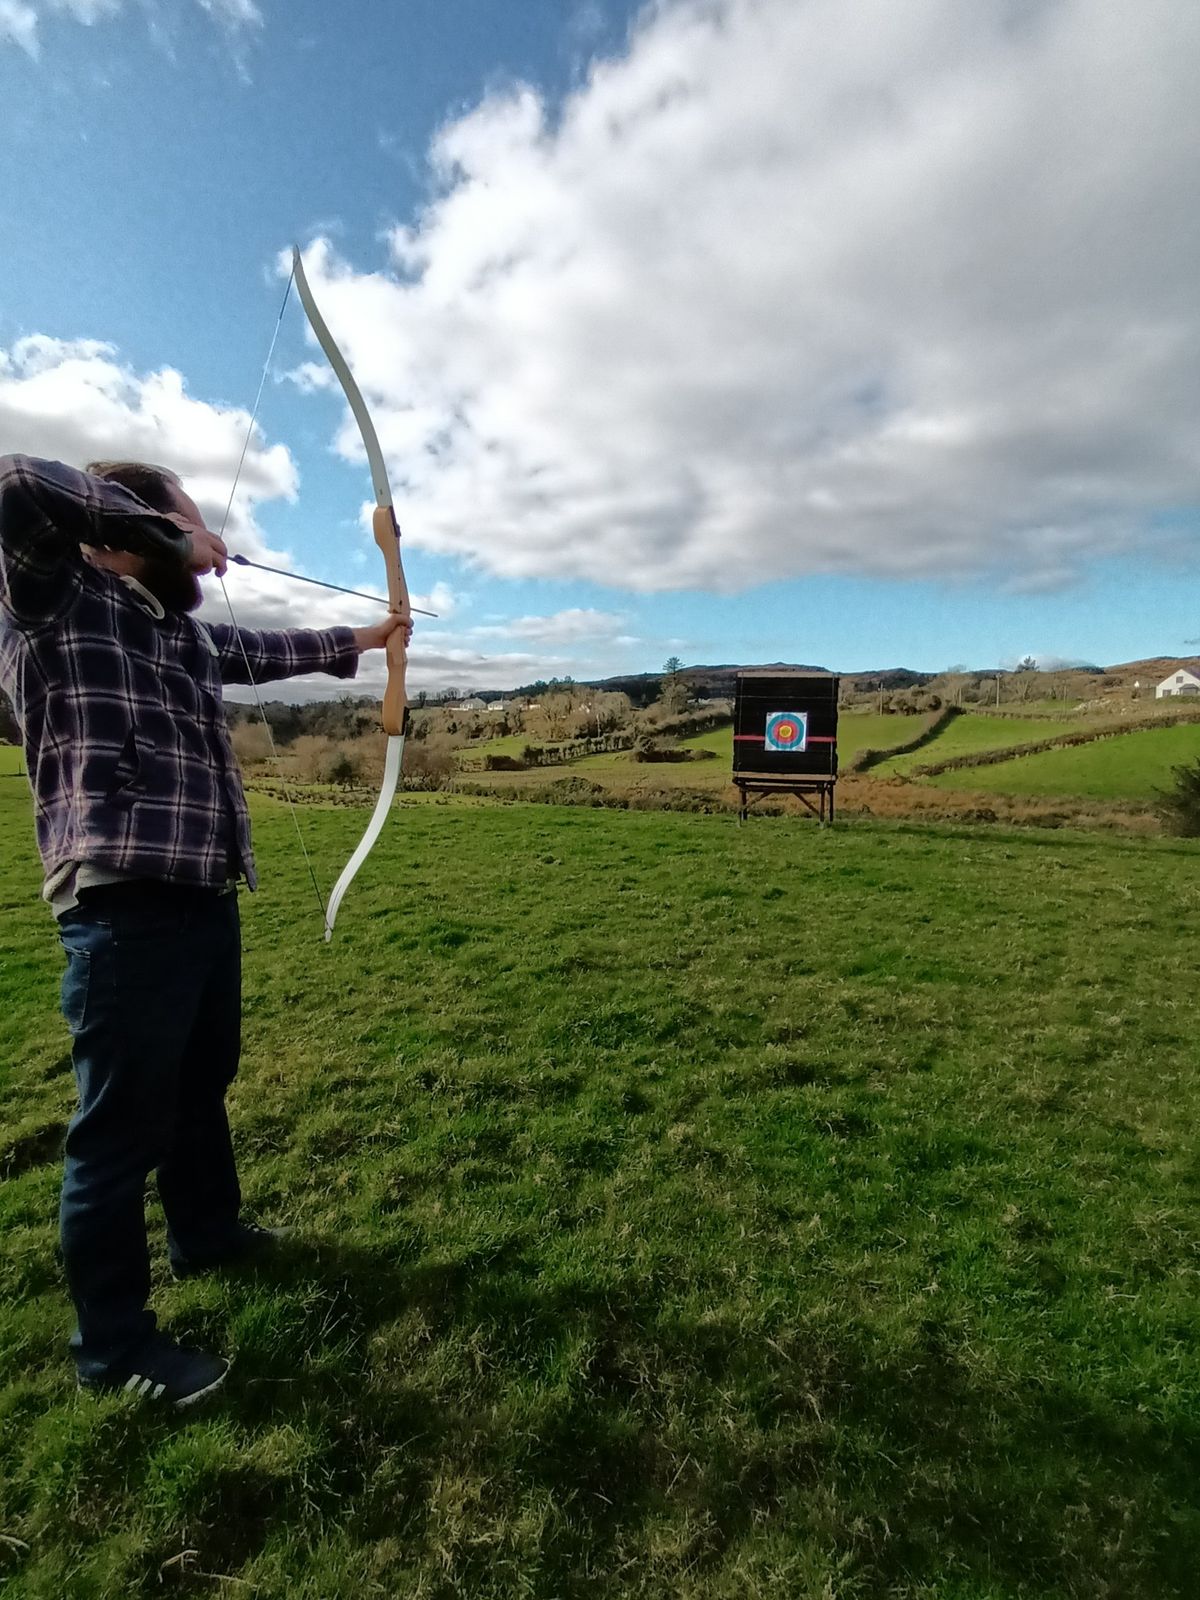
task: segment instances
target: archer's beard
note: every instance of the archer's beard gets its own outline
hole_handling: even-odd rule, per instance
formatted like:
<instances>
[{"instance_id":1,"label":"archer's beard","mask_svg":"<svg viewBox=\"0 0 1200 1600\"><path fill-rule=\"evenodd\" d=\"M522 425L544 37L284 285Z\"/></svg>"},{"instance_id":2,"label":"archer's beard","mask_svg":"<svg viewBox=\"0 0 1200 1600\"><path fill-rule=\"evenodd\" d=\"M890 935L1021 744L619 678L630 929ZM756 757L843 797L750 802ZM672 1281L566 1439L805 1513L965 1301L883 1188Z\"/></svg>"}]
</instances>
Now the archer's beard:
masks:
<instances>
[{"instance_id":1,"label":"archer's beard","mask_svg":"<svg viewBox=\"0 0 1200 1600\"><path fill-rule=\"evenodd\" d=\"M204 597L197 577L191 570L181 567L175 562L161 561L154 558L145 558L140 580L167 611L187 613L198 608Z\"/></svg>"}]
</instances>

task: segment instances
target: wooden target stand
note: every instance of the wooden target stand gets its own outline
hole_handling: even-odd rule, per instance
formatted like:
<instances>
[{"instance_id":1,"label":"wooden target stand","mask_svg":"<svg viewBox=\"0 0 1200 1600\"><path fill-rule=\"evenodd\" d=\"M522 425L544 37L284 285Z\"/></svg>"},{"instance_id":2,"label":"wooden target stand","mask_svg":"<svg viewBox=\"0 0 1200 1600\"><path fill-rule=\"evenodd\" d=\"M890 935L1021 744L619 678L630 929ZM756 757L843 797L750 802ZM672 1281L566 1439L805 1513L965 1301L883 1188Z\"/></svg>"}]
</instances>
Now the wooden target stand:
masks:
<instances>
[{"instance_id":1,"label":"wooden target stand","mask_svg":"<svg viewBox=\"0 0 1200 1600\"><path fill-rule=\"evenodd\" d=\"M835 779L796 779L784 776L772 777L760 774L739 774L733 780L741 795L738 816L739 824L746 820L753 805L774 795L795 795L822 826L833 823L835 818Z\"/></svg>"},{"instance_id":2,"label":"wooden target stand","mask_svg":"<svg viewBox=\"0 0 1200 1600\"><path fill-rule=\"evenodd\" d=\"M739 825L746 820L753 805L772 796L794 795L822 827L833 823L835 815L835 787L837 772L838 677L815 668L780 668L741 669L736 676L732 780L740 794Z\"/></svg>"}]
</instances>

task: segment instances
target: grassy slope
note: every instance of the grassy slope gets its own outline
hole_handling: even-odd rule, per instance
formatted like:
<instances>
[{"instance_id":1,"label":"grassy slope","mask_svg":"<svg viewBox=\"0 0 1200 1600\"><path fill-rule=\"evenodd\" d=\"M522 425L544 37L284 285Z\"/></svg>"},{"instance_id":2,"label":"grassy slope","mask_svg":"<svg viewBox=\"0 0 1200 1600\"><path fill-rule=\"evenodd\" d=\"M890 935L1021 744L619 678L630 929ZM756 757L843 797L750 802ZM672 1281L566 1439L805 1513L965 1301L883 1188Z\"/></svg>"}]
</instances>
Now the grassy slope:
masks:
<instances>
[{"instance_id":1,"label":"grassy slope","mask_svg":"<svg viewBox=\"0 0 1200 1600\"><path fill-rule=\"evenodd\" d=\"M918 736L931 719L842 712L838 725L838 748L840 761L844 764L865 749L885 749ZM687 747L710 749L723 760L726 772L732 768L732 728L728 727L681 742Z\"/></svg>"},{"instance_id":2,"label":"grassy slope","mask_svg":"<svg viewBox=\"0 0 1200 1600\"><path fill-rule=\"evenodd\" d=\"M1006 713L1019 712L1021 716L1057 719L1073 716L1087 710L1090 701L1073 701L1069 699L1054 699L1048 698L1032 698L1026 701L1015 699L1004 699L999 709ZM986 703L987 710L992 708L992 703L989 699Z\"/></svg>"},{"instance_id":3,"label":"grassy slope","mask_svg":"<svg viewBox=\"0 0 1200 1600\"><path fill-rule=\"evenodd\" d=\"M992 750L1048 738L1096 725L1093 719L1076 718L1051 721L1045 718L994 717L977 713L965 713L950 721L937 738L917 751L896 757L872 770L880 777L911 772L914 767L985 750Z\"/></svg>"},{"instance_id":4,"label":"grassy slope","mask_svg":"<svg viewBox=\"0 0 1200 1600\"><path fill-rule=\"evenodd\" d=\"M1200 725L1183 724L1165 728L1142 730L1080 746L1039 753L990 766L949 772L927 781L954 789L1038 796L1077 796L1104 799L1152 799L1155 790L1170 786L1172 767L1200 759ZM940 741L929 750L941 750Z\"/></svg>"},{"instance_id":5,"label":"grassy slope","mask_svg":"<svg viewBox=\"0 0 1200 1600\"><path fill-rule=\"evenodd\" d=\"M401 807L344 906L336 944L326 949L283 811L257 808L265 891L246 904L246 1057L233 1111L250 1205L303 1230L288 1262L259 1278L162 1282L155 1299L169 1327L236 1354L229 1394L208 1413L177 1421L74 1395L62 1357L68 1323L53 1250L58 1147L70 1095L54 992L59 963L38 888L24 795L0 786L0 1066L8 1074L0 1154L0 1531L30 1545L7 1556L12 1594L46 1597L225 1592L302 1600L368 1596L691 1597L971 1600L1191 1596L1200 1555L1198 992L1190 952L1200 880L1200 851L1188 843L856 826L825 832L791 822L431 804ZM362 826L361 813L306 811L301 818L323 881L335 875Z\"/></svg>"},{"instance_id":6,"label":"grassy slope","mask_svg":"<svg viewBox=\"0 0 1200 1600\"><path fill-rule=\"evenodd\" d=\"M633 761L629 752L616 752L584 757L565 766L531 770L525 773L485 774L485 780L499 791L544 786L564 777L581 776L593 782L610 784L625 789L720 789L730 786L732 765L732 726L679 741L684 748L710 751L715 759L682 763L641 763ZM865 748L887 748L917 736L930 719L850 713L839 718L839 757L843 766ZM527 740L521 739L490 742L486 750L496 753L519 754Z\"/></svg>"},{"instance_id":7,"label":"grassy slope","mask_svg":"<svg viewBox=\"0 0 1200 1600\"><path fill-rule=\"evenodd\" d=\"M842 712L838 725L838 747L840 760L845 763L865 749L885 749L918 736L931 718L907 718L895 715L883 716L874 713ZM711 749L723 759L728 771L732 761L732 728L729 727L682 741L686 747Z\"/></svg>"},{"instance_id":8,"label":"grassy slope","mask_svg":"<svg viewBox=\"0 0 1200 1600\"><path fill-rule=\"evenodd\" d=\"M520 757L526 746L533 742L528 734L511 734L481 741L461 748L456 753L461 761L481 764L489 756Z\"/></svg>"}]
</instances>

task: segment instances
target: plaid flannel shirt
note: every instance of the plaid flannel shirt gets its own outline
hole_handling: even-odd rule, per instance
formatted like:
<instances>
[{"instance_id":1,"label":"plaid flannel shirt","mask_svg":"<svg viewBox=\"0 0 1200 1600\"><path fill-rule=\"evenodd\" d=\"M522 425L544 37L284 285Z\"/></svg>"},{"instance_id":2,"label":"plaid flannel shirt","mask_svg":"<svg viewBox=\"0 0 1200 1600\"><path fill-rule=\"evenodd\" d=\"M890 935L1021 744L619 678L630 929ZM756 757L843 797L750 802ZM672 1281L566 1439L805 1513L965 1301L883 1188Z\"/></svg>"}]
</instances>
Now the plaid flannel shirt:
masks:
<instances>
[{"instance_id":1,"label":"plaid flannel shirt","mask_svg":"<svg viewBox=\"0 0 1200 1600\"><path fill-rule=\"evenodd\" d=\"M245 798L222 707L221 684L251 682L265 682L318 671L353 678L359 660L351 629L259 631L202 623L188 613L168 612L163 616L122 579L85 563L79 544L186 557L188 536L125 489L54 462L0 456L0 684L11 699L22 734L35 806L37 839L47 880L73 862L188 885L219 887L239 873L254 887L255 875Z\"/></svg>"}]
</instances>

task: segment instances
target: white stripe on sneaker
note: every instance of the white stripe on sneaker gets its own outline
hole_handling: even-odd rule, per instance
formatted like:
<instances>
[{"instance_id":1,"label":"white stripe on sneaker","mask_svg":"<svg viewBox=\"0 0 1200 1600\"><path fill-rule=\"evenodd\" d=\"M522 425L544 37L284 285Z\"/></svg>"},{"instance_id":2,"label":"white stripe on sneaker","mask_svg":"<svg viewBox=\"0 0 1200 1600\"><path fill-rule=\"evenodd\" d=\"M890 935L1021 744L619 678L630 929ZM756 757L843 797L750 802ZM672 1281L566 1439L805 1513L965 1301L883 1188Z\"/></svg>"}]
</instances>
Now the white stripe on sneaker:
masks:
<instances>
[{"instance_id":1,"label":"white stripe on sneaker","mask_svg":"<svg viewBox=\"0 0 1200 1600\"><path fill-rule=\"evenodd\" d=\"M164 1400L176 1409L186 1408L207 1397L222 1386L230 1371L230 1362L203 1357L201 1352L182 1350L178 1354L197 1357L189 1372L185 1369L181 1376L162 1378L135 1371L122 1380L90 1380L77 1375L78 1388L88 1390L113 1389L140 1400L156 1402ZM169 1349L164 1351L165 1356L173 1355ZM189 1381L197 1387L186 1388Z\"/></svg>"}]
</instances>

